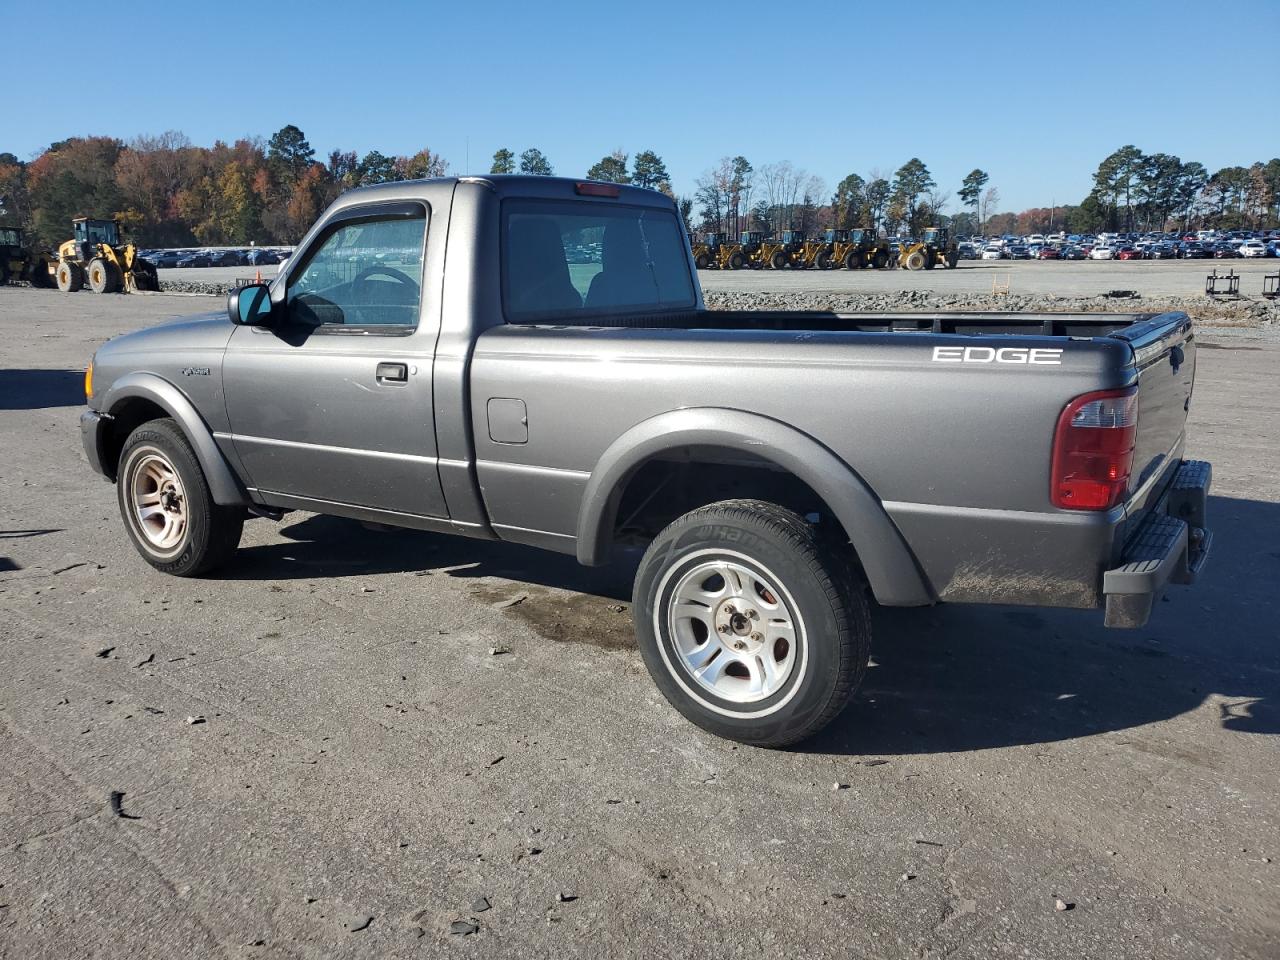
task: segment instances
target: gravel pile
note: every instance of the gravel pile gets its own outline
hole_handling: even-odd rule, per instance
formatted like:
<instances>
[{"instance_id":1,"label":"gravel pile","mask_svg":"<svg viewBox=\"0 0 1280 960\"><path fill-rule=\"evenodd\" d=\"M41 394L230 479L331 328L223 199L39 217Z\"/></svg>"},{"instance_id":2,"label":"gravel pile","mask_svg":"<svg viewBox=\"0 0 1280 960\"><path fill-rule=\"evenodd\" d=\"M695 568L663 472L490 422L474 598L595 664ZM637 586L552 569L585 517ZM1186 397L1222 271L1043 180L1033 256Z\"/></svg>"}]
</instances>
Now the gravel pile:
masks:
<instances>
[{"instance_id":1,"label":"gravel pile","mask_svg":"<svg viewBox=\"0 0 1280 960\"><path fill-rule=\"evenodd\" d=\"M167 293L199 294L215 296L224 296L233 288L234 284L226 282L220 282L173 280L165 279L162 273L159 284L160 292Z\"/></svg>"},{"instance_id":2,"label":"gravel pile","mask_svg":"<svg viewBox=\"0 0 1280 960\"><path fill-rule=\"evenodd\" d=\"M841 312L917 311L996 311L1065 313L1086 312L1150 312L1183 311L1196 320L1218 326L1263 326L1280 324L1280 302L1248 299L1216 300L1206 297L1102 297L1080 298L1032 295L997 297L987 295L947 294L918 290L901 290L890 294L848 294L813 292L750 292L706 291L703 298L709 308L719 310L815 310Z\"/></svg>"}]
</instances>

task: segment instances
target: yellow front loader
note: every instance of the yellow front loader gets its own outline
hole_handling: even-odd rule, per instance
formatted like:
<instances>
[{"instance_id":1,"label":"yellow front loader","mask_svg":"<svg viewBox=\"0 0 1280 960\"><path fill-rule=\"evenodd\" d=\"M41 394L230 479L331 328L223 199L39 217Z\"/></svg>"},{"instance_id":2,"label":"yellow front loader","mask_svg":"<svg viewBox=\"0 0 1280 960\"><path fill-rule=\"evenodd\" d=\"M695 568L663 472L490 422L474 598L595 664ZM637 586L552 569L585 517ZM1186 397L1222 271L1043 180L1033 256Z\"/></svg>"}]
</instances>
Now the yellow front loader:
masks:
<instances>
[{"instance_id":1,"label":"yellow front loader","mask_svg":"<svg viewBox=\"0 0 1280 960\"><path fill-rule=\"evenodd\" d=\"M77 218L73 220L74 237L59 246L55 272L58 288L64 292L78 292L86 283L96 293L151 291L158 290L158 281L155 266L139 256L136 246L131 243L120 244L118 221Z\"/></svg>"},{"instance_id":2,"label":"yellow front loader","mask_svg":"<svg viewBox=\"0 0 1280 960\"><path fill-rule=\"evenodd\" d=\"M925 230L923 240L902 244L899 256L899 266L911 270L931 269L939 265L951 270L957 265L959 257L957 244L950 239L948 228L932 227Z\"/></svg>"}]
</instances>

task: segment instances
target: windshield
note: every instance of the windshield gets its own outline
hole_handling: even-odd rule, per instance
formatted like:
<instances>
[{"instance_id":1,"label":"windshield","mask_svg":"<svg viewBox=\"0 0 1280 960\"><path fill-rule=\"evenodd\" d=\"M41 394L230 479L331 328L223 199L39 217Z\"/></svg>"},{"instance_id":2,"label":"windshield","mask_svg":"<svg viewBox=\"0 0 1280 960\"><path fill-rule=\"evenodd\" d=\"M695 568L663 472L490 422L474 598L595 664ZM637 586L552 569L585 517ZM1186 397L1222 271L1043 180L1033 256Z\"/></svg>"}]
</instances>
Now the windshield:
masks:
<instances>
[{"instance_id":1,"label":"windshield","mask_svg":"<svg viewBox=\"0 0 1280 960\"><path fill-rule=\"evenodd\" d=\"M111 246L118 246L118 233L117 224L113 221L84 221L76 225L76 235L78 239L94 244L105 244Z\"/></svg>"},{"instance_id":2,"label":"windshield","mask_svg":"<svg viewBox=\"0 0 1280 960\"><path fill-rule=\"evenodd\" d=\"M694 308L696 301L683 232L673 210L591 202L510 199L502 207L502 283L507 320L518 323L553 318L570 323L603 314L646 313Z\"/></svg>"}]
</instances>

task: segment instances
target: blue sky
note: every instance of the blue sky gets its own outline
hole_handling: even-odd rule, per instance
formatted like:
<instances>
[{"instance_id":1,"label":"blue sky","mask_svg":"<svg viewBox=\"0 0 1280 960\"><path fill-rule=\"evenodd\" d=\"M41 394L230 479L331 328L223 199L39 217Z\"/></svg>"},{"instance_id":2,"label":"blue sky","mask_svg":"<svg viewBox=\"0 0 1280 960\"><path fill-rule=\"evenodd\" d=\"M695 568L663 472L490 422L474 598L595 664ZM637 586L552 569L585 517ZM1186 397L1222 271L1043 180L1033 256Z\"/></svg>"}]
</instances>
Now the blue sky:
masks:
<instances>
[{"instance_id":1,"label":"blue sky","mask_svg":"<svg viewBox=\"0 0 1280 960\"><path fill-rule=\"evenodd\" d=\"M1084 2L746 3L503 4L218 2L167 4L133 3L127 17L103 16L77 30L22 30L22 44L7 45L8 73L41 95L18 98L0 123L0 149L28 158L50 142L71 135L102 134L124 138L178 128L200 145L298 124L322 157L332 148L411 154L425 145L447 158L454 173L486 171L495 148L538 146L561 174L576 176L613 148L656 150L666 161L678 194L693 193L695 178L724 155L744 154L755 166L784 159L824 178L829 189L846 173L892 172L913 155L924 160L942 187L953 192L975 165L989 171L1004 211L1081 200L1099 160L1124 143L1202 161L1210 170L1280 155L1274 64L1249 38L1280 35L1280 0L1219 8L1174 0L1117 4ZM1239 32L1216 39L1205 20L1221 13Z\"/></svg>"}]
</instances>

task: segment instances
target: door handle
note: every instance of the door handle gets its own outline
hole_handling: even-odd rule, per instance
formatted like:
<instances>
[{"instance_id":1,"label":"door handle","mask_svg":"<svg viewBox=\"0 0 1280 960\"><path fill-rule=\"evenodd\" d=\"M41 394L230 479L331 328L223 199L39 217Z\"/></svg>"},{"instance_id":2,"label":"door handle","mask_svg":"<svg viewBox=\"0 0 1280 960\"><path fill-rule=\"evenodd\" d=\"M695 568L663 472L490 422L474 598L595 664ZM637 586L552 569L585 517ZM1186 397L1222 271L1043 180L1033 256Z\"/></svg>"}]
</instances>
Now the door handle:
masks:
<instances>
[{"instance_id":1,"label":"door handle","mask_svg":"<svg viewBox=\"0 0 1280 960\"><path fill-rule=\"evenodd\" d=\"M408 376L408 368L406 363L379 362L376 368L376 380L383 383L387 382L402 383L407 382Z\"/></svg>"}]
</instances>

